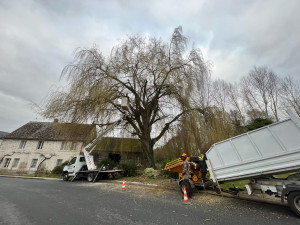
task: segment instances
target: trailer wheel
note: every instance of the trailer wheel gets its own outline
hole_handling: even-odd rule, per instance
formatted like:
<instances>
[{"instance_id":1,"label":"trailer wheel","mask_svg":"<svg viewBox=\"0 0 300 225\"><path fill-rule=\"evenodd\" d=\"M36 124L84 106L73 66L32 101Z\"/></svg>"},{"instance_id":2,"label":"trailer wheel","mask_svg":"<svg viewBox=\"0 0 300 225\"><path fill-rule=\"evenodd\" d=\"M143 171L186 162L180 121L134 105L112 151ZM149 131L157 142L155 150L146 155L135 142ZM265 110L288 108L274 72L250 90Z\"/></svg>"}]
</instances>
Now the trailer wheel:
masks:
<instances>
[{"instance_id":1,"label":"trailer wheel","mask_svg":"<svg viewBox=\"0 0 300 225\"><path fill-rule=\"evenodd\" d=\"M291 208L291 210L299 216L300 216L300 191L294 191L290 193L289 193L287 198L289 207Z\"/></svg>"},{"instance_id":2,"label":"trailer wheel","mask_svg":"<svg viewBox=\"0 0 300 225\"><path fill-rule=\"evenodd\" d=\"M87 178L88 181L91 182L94 180L95 175L92 171L91 173L88 173Z\"/></svg>"},{"instance_id":3,"label":"trailer wheel","mask_svg":"<svg viewBox=\"0 0 300 225\"><path fill-rule=\"evenodd\" d=\"M184 190L185 186L183 180L180 184L180 190L182 194L184 194Z\"/></svg>"},{"instance_id":4,"label":"trailer wheel","mask_svg":"<svg viewBox=\"0 0 300 225\"><path fill-rule=\"evenodd\" d=\"M66 173L63 173L63 179L64 181L68 181L69 179L68 172L64 172Z\"/></svg>"}]
</instances>

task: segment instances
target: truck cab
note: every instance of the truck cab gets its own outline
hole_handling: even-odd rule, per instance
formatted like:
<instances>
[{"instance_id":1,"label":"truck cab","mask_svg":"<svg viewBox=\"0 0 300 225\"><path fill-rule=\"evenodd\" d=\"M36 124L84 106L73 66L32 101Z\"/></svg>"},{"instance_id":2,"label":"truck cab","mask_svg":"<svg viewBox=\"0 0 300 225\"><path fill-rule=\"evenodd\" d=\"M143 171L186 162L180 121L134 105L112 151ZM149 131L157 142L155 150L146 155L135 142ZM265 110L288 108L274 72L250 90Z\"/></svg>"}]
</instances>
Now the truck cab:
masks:
<instances>
[{"instance_id":1,"label":"truck cab","mask_svg":"<svg viewBox=\"0 0 300 225\"><path fill-rule=\"evenodd\" d=\"M77 155L79 156L74 156L70 161L63 169L63 180L68 180L70 176L71 177L76 175L75 174L81 170L85 170L87 169L86 165L86 161L84 156L82 155Z\"/></svg>"}]
</instances>

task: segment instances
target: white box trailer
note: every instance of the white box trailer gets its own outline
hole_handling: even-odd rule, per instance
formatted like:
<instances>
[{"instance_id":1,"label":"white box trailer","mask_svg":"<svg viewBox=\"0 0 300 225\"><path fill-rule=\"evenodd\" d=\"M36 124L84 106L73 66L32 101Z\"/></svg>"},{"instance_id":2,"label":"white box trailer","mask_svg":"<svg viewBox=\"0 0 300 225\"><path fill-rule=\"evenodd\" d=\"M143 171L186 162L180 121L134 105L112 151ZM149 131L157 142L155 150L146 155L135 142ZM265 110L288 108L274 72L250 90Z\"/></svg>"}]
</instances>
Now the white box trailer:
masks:
<instances>
[{"instance_id":1,"label":"white box trailer","mask_svg":"<svg viewBox=\"0 0 300 225\"><path fill-rule=\"evenodd\" d=\"M290 114L291 118L286 120L269 125L264 127L226 140L215 144L207 151L206 155L211 164L207 163L212 178L214 182L219 181L239 180L245 178L264 176L270 174L275 174L294 171L300 169L300 118ZM214 169L214 173L212 172L212 168Z\"/></svg>"},{"instance_id":2,"label":"white box trailer","mask_svg":"<svg viewBox=\"0 0 300 225\"><path fill-rule=\"evenodd\" d=\"M283 173L296 172L300 172L300 118L289 112L290 118L286 120L269 125L226 140L215 144L206 152L207 164L211 177L214 182L223 182L246 179L250 179L250 183L246 187L249 195L258 190L281 197L282 202L286 199L289 205L294 212L300 216L300 175L293 175L285 179L275 179L272 175Z\"/></svg>"}]
</instances>

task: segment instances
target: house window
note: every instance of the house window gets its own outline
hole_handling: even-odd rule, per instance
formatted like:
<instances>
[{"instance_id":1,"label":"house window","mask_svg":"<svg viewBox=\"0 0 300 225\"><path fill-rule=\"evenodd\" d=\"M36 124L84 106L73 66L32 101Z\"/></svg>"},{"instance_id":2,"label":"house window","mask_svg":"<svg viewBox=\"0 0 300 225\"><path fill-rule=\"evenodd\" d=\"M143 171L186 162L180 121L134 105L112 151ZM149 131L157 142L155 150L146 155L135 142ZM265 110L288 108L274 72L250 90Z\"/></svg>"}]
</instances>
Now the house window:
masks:
<instances>
[{"instance_id":1,"label":"house window","mask_svg":"<svg viewBox=\"0 0 300 225\"><path fill-rule=\"evenodd\" d=\"M18 165L20 158L15 158L12 165L12 168L16 168Z\"/></svg>"},{"instance_id":2,"label":"house window","mask_svg":"<svg viewBox=\"0 0 300 225\"><path fill-rule=\"evenodd\" d=\"M56 166L60 166L62 163L62 159L57 159L57 161Z\"/></svg>"},{"instance_id":3,"label":"house window","mask_svg":"<svg viewBox=\"0 0 300 225\"><path fill-rule=\"evenodd\" d=\"M7 168L9 166L11 159L12 158L6 158L4 162L4 166L2 167Z\"/></svg>"},{"instance_id":4,"label":"house window","mask_svg":"<svg viewBox=\"0 0 300 225\"><path fill-rule=\"evenodd\" d=\"M30 168L35 168L37 163L38 159L32 159L31 165Z\"/></svg>"},{"instance_id":5,"label":"house window","mask_svg":"<svg viewBox=\"0 0 300 225\"><path fill-rule=\"evenodd\" d=\"M44 141L40 141L39 140L37 149L42 149L43 147Z\"/></svg>"},{"instance_id":6,"label":"house window","mask_svg":"<svg viewBox=\"0 0 300 225\"><path fill-rule=\"evenodd\" d=\"M72 142L71 149L72 150L76 150L77 146L77 142Z\"/></svg>"},{"instance_id":7,"label":"house window","mask_svg":"<svg viewBox=\"0 0 300 225\"><path fill-rule=\"evenodd\" d=\"M63 141L61 144L61 146L60 150L65 150L67 145L67 142Z\"/></svg>"},{"instance_id":8,"label":"house window","mask_svg":"<svg viewBox=\"0 0 300 225\"><path fill-rule=\"evenodd\" d=\"M26 140L23 140L20 142L19 149L24 149L27 141Z\"/></svg>"}]
</instances>

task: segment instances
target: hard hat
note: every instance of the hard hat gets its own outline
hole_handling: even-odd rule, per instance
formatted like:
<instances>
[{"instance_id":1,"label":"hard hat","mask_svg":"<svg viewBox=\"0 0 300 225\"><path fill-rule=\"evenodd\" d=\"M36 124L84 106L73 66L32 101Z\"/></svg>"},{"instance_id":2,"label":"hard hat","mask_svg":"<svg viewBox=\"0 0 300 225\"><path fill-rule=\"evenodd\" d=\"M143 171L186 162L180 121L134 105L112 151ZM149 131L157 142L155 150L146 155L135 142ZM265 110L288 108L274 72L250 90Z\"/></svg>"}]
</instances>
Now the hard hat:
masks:
<instances>
[{"instance_id":1,"label":"hard hat","mask_svg":"<svg viewBox=\"0 0 300 225\"><path fill-rule=\"evenodd\" d=\"M186 157L187 156L186 153L184 153L180 156L182 157Z\"/></svg>"}]
</instances>

